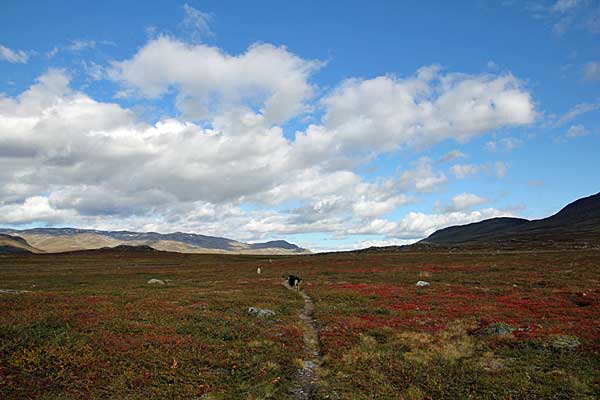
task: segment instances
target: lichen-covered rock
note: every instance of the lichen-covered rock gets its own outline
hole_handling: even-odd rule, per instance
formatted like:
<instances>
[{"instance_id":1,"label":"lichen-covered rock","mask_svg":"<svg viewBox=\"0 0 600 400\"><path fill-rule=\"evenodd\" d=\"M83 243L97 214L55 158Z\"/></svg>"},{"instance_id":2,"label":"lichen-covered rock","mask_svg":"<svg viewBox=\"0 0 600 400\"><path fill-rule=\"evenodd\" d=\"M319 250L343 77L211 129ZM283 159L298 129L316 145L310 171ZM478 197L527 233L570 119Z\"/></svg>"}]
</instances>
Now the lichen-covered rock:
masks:
<instances>
[{"instance_id":1,"label":"lichen-covered rock","mask_svg":"<svg viewBox=\"0 0 600 400\"><path fill-rule=\"evenodd\" d=\"M260 317L270 317L275 315L275 312L271 310L267 309L263 309L256 307L249 307L247 311L248 314Z\"/></svg>"},{"instance_id":2,"label":"lichen-covered rock","mask_svg":"<svg viewBox=\"0 0 600 400\"><path fill-rule=\"evenodd\" d=\"M509 334L513 333L517 329L512 326L502 322L495 322L497 323L492 323L480 329L478 333L482 335L497 336Z\"/></svg>"},{"instance_id":3,"label":"lichen-covered rock","mask_svg":"<svg viewBox=\"0 0 600 400\"><path fill-rule=\"evenodd\" d=\"M570 335L558 335L553 337L552 337L550 341L550 345L553 349L560 350L564 349L569 350L574 350L581 344L580 340L576 336Z\"/></svg>"}]
</instances>

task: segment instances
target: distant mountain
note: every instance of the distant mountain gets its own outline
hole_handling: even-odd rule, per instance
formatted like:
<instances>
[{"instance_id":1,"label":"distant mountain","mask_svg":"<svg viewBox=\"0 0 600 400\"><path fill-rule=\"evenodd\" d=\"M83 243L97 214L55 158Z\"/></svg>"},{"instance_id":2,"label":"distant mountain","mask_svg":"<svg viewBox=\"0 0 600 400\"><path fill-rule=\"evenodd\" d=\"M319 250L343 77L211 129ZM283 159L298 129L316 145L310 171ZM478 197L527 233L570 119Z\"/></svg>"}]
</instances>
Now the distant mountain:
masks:
<instances>
[{"instance_id":1,"label":"distant mountain","mask_svg":"<svg viewBox=\"0 0 600 400\"><path fill-rule=\"evenodd\" d=\"M450 244L464 242L474 240L480 240L488 238L492 238L498 234L498 232L507 231L513 229L529 222L525 219L505 217L500 217L460 226L453 226L438 230L419 243Z\"/></svg>"},{"instance_id":2,"label":"distant mountain","mask_svg":"<svg viewBox=\"0 0 600 400\"><path fill-rule=\"evenodd\" d=\"M282 240L260 243L249 244L225 238L179 232L164 234L153 232L108 231L67 228L34 228L25 230L0 229L0 233L16 235L26 240L29 245L49 253L71 251L97 249L120 246L149 246L156 250L186 253L218 253L249 254L301 254L310 253L309 251Z\"/></svg>"},{"instance_id":3,"label":"distant mountain","mask_svg":"<svg viewBox=\"0 0 600 400\"><path fill-rule=\"evenodd\" d=\"M583 246L588 245L600 245L600 193L572 202L554 215L543 219L535 220L529 220L517 218L494 218L475 223L459 226L453 226L439 230L417 243L421 245L461 245L488 245L492 244L498 246L540 245L544 246L563 245Z\"/></svg>"},{"instance_id":4,"label":"distant mountain","mask_svg":"<svg viewBox=\"0 0 600 400\"><path fill-rule=\"evenodd\" d=\"M258 249L279 248L288 250L299 251L304 250L294 244L292 244L283 240L278 240L276 241L272 241L261 243L256 243L248 245L253 249Z\"/></svg>"},{"instance_id":5,"label":"distant mountain","mask_svg":"<svg viewBox=\"0 0 600 400\"><path fill-rule=\"evenodd\" d=\"M43 252L29 245L25 239L18 237L10 235L0 234L0 254L10 254L33 253L38 253Z\"/></svg>"}]
</instances>

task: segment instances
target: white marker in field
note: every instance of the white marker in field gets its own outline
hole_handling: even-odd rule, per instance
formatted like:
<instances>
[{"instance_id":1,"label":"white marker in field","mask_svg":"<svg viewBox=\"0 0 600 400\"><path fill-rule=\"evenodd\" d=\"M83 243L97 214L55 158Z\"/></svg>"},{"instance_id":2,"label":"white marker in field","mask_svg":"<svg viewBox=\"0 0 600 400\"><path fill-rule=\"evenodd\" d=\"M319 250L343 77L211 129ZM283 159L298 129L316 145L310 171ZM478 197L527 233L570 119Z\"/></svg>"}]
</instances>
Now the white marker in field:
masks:
<instances>
[{"instance_id":1,"label":"white marker in field","mask_svg":"<svg viewBox=\"0 0 600 400\"><path fill-rule=\"evenodd\" d=\"M261 273L261 269L259 266L257 269L257 274L260 275Z\"/></svg>"}]
</instances>

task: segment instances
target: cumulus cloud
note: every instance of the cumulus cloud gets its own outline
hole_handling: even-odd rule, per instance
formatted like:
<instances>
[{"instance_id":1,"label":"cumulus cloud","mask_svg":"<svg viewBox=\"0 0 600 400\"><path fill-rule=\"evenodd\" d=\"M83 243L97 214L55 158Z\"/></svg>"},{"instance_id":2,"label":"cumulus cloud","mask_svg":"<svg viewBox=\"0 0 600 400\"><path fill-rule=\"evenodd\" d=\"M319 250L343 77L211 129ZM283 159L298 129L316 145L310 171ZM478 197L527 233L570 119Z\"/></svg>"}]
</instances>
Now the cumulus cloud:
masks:
<instances>
[{"instance_id":1,"label":"cumulus cloud","mask_svg":"<svg viewBox=\"0 0 600 400\"><path fill-rule=\"evenodd\" d=\"M475 164L454 164L450 169L451 173L455 175L459 179L464 179L467 177L478 173L480 169L480 166Z\"/></svg>"},{"instance_id":2,"label":"cumulus cloud","mask_svg":"<svg viewBox=\"0 0 600 400\"><path fill-rule=\"evenodd\" d=\"M422 193L427 193L435 191L439 186L447 182L447 176L442 172L438 173L433 170L433 163L431 159L427 157L423 157L415 163L415 169L404 171L400 179L400 180L404 187L412 189L417 192Z\"/></svg>"},{"instance_id":3,"label":"cumulus cloud","mask_svg":"<svg viewBox=\"0 0 600 400\"><path fill-rule=\"evenodd\" d=\"M309 81L310 74L317 70L322 64L317 61L305 60L295 55L282 46L278 47L268 44L255 44L239 55L230 55L217 48L202 44L190 45L173 38L162 36L149 42L130 59L113 63L108 72L109 76L142 97L157 98L166 94L172 89L177 95L177 107L188 117L194 119L205 119L215 112L222 112L227 109L245 108L251 110L258 111L266 124L283 122L306 110L306 102L313 94L313 87Z\"/></svg>"},{"instance_id":4,"label":"cumulus cloud","mask_svg":"<svg viewBox=\"0 0 600 400\"><path fill-rule=\"evenodd\" d=\"M10 63L27 63L29 59L28 55L25 51L21 50L14 50L4 46L0 44L0 60L6 61Z\"/></svg>"},{"instance_id":5,"label":"cumulus cloud","mask_svg":"<svg viewBox=\"0 0 600 400\"><path fill-rule=\"evenodd\" d=\"M470 221L502 211L456 211L431 215L414 213L399 221L388 221L389 215L423 195L440 189L448 181L444 172L436 170L436 162L424 156L385 178L367 180L355 171L378 155L406 147L417 153L420 148L448 139L463 142L492 129L532 123L536 115L530 94L513 75L478 75L444 74L436 67L426 67L406 79L384 76L368 80L349 80L334 88L316 105L311 77L322 63L303 59L283 48L265 44L256 44L237 56L204 44L192 45L167 37L152 39L131 58L111 64L107 70L91 62L84 65L91 80L109 78L121 85L125 95L159 100L174 94L183 117L164 117L150 124L120 104L99 101L71 87L68 73L52 68L18 96L0 95L0 223L15 225L38 223L70 225L97 228L165 231L182 230L252 240L297 233L330 232L335 235L384 235L394 240L415 239L446 223ZM290 136L281 124L316 106L322 107L323 118ZM443 157L444 163L465 157L457 149Z\"/></svg>"},{"instance_id":6,"label":"cumulus cloud","mask_svg":"<svg viewBox=\"0 0 600 400\"><path fill-rule=\"evenodd\" d=\"M482 75L442 74L439 67L431 66L420 69L414 76L402 79L391 76L382 76L367 80L351 79L346 81L331 94L322 100L327 112L324 117L325 125L331 136L346 147L380 152L392 151L405 146L420 148L448 139L453 139L462 142L488 131L504 127L530 124L537 117L531 97L523 87L522 83L512 75Z\"/></svg>"},{"instance_id":7,"label":"cumulus cloud","mask_svg":"<svg viewBox=\"0 0 600 400\"><path fill-rule=\"evenodd\" d=\"M492 208L472 211L459 211L429 214L417 212L412 212L398 222L394 228L389 232L388 236L394 238L403 238L407 239L422 238L428 236L435 231L449 226L466 224L480 221L485 219L503 216L513 216L512 212L508 210L500 210Z\"/></svg>"},{"instance_id":8,"label":"cumulus cloud","mask_svg":"<svg viewBox=\"0 0 600 400\"><path fill-rule=\"evenodd\" d=\"M488 174L491 174L497 178L504 178L506 175L510 165L508 163L500 161L490 162L482 164L458 164L454 165L450 168L450 172L455 175L457 179L464 179L472 175L474 175L480 172L484 172Z\"/></svg>"},{"instance_id":9,"label":"cumulus cloud","mask_svg":"<svg viewBox=\"0 0 600 400\"><path fill-rule=\"evenodd\" d=\"M360 176L349 170L328 171L313 163L300 164L294 156L295 148L284 136L280 127L265 128L255 122L261 116L248 112L227 122L221 119L212 129L174 119L163 119L152 125L138 121L133 113L115 104L98 102L69 87L69 76L63 70L50 70L17 98L0 97L0 155L2 190L5 211L0 218L0 223L21 224L37 221L99 227L112 224L156 230L183 229L211 232L209 216L228 218L222 225L244 237L256 238L269 233L294 233L341 228L354 218L375 218L411 201L397 178L365 183ZM287 212L243 211L239 206L242 201L270 206L291 202L303 202L305 207ZM213 211L209 214L190 211L199 208ZM238 209L238 213L223 215L224 210Z\"/></svg>"},{"instance_id":10,"label":"cumulus cloud","mask_svg":"<svg viewBox=\"0 0 600 400\"><path fill-rule=\"evenodd\" d=\"M487 203L488 201L487 199L471 193L463 193L452 197L452 203L442 208L445 212L449 212L462 211Z\"/></svg>"}]
</instances>

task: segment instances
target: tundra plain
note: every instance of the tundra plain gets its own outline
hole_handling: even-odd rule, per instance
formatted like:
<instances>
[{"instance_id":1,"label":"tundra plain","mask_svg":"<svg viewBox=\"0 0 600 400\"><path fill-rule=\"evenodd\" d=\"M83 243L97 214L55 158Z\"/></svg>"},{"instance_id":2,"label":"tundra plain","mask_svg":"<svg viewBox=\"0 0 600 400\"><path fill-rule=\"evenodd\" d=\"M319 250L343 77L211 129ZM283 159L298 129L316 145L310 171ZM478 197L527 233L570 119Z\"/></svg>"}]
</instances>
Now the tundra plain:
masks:
<instances>
[{"instance_id":1,"label":"tundra plain","mask_svg":"<svg viewBox=\"0 0 600 400\"><path fill-rule=\"evenodd\" d=\"M600 397L600 250L582 249L554 251L429 251L342 253L295 256L208 255L115 250L101 250L58 254L0 255L0 399L147 399L170 398L193 399L550 399L592 399ZM304 340L309 325L302 316L306 299L281 285L285 274L301 276L303 291L315 304L311 316L317 331L318 362L315 366L315 381L310 392L297 390L310 348ZM263 317L247 313L249 307L273 310L275 315ZM416 287L418 280L430 282L428 287ZM149 279L161 279L165 284L148 284Z\"/></svg>"}]
</instances>

